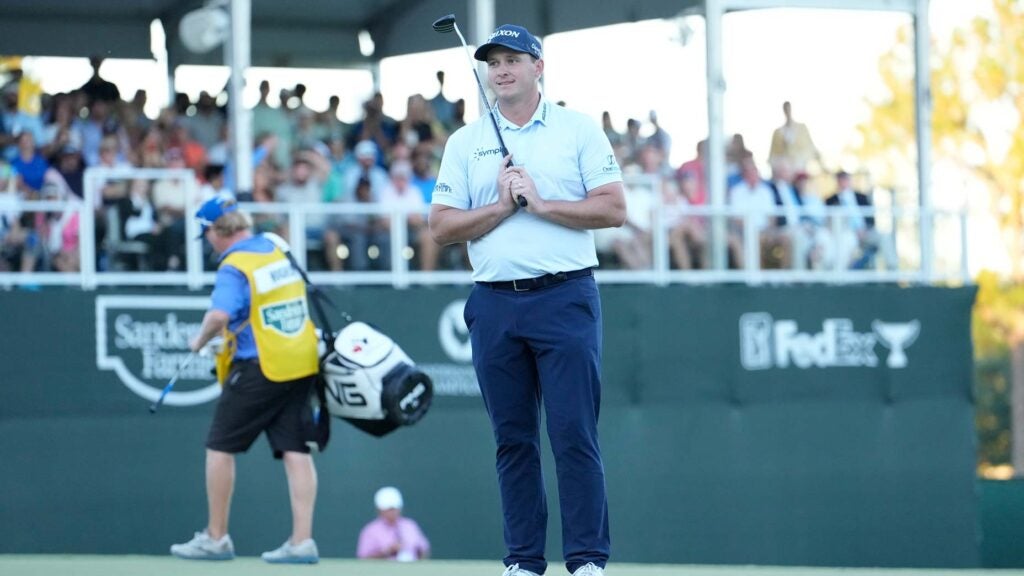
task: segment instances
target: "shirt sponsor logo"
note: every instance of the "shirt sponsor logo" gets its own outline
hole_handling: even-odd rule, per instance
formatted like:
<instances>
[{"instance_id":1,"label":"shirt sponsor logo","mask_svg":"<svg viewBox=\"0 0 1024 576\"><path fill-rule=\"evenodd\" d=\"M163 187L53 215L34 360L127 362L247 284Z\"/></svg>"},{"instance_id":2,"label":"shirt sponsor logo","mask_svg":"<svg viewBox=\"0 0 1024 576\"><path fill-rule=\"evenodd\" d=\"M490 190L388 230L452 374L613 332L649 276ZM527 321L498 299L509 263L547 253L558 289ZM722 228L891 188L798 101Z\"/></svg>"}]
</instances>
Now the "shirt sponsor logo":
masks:
<instances>
[{"instance_id":1,"label":"shirt sponsor logo","mask_svg":"<svg viewBox=\"0 0 1024 576\"><path fill-rule=\"evenodd\" d=\"M261 267L252 272L255 283L256 292L260 294L266 293L286 285L302 281L298 273L288 260L280 260Z\"/></svg>"},{"instance_id":2,"label":"shirt sponsor logo","mask_svg":"<svg viewBox=\"0 0 1024 576\"><path fill-rule=\"evenodd\" d=\"M827 318L822 321L821 331L816 333L801 332L795 320L775 319L768 313L758 312L743 314L739 319L740 357L742 366L749 371L793 367L799 369L845 367L874 367L879 364L876 343L889 350L884 364L891 369L904 369L909 362L906 352L920 334L920 322L916 320L905 322L887 322L875 319L871 324L872 332L859 332L854 329L854 321L848 318Z\"/></svg>"},{"instance_id":3,"label":"shirt sponsor logo","mask_svg":"<svg viewBox=\"0 0 1024 576\"><path fill-rule=\"evenodd\" d=\"M98 296L95 301L96 343L96 364L98 369L114 372L123 385L137 395L151 402L157 400L163 388L179 369L190 354L189 341L198 333L204 313L210 302L209 297L118 295L114 296ZM182 368L174 388L166 397L165 404L179 406L202 404L218 397L221 389L212 375L213 358L205 356L196 356Z\"/></svg>"},{"instance_id":4,"label":"shirt sponsor logo","mask_svg":"<svg viewBox=\"0 0 1024 576\"><path fill-rule=\"evenodd\" d=\"M451 193L453 190L451 186L445 183L440 182L435 185L434 192L437 193Z\"/></svg>"},{"instance_id":5,"label":"shirt sponsor logo","mask_svg":"<svg viewBox=\"0 0 1024 576\"><path fill-rule=\"evenodd\" d=\"M307 319L305 302L302 297L290 300L262 306L259 311L263 326L271 329L285 336L293 336L299 333L303 328Z\"/></svg>"},{"instance_id":6,"label":"shirt sponsor logo","mask_svg":"<svg viewBox=\"0 0 1024 576\"><path fill-rule=\"evenodd\" d=\"M501 148L499 147L497 148L488 149L480 148L476 149L473 154L473 160L480 160L492 156L501 157Z\"/></svg>"}]
</instances>

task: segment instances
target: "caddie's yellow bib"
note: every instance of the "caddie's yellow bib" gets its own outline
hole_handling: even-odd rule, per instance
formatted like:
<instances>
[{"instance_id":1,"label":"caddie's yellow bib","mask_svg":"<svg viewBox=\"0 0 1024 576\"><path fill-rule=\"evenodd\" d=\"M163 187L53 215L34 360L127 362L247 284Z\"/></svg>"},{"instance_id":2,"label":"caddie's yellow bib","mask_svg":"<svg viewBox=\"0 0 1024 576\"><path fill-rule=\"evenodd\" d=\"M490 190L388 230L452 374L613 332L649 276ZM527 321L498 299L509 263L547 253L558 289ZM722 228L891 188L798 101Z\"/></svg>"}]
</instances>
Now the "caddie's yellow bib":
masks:
<instances>
[{"instance_id":1,"label":"caddie's yellow bib","mask_svg":"<svg viewBox=\"0 0 1024 576\"><path fill-rule=\"evenodd\" d=\"M250 310L248 323L252 330L262 373L271 381L282 382L316 374L318 370L317 339L309 313L305 285L301 277L281 251L275 247L272 252L262 253L239 251L230 253L220 264L233 266L246 275L250 289ZM218 358L218 379L223 384L226 374L220 374L220 367L226 371L234 354L234 346L227 345L222 353L230 356L224 359ZM232 340L234 335L225 330L225 342Z\"/></svg>"}]
</instances>

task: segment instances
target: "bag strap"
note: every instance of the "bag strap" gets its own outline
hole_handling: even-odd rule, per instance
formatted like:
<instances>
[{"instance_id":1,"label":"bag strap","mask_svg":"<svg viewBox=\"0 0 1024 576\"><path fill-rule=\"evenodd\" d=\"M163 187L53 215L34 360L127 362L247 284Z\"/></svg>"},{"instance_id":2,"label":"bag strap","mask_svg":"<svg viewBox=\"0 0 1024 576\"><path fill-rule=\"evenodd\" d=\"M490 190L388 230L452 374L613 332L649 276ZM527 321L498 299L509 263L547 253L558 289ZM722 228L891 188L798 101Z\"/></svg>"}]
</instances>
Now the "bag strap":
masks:
<instances>
[{"instance_id":1,"label":"bag strap","mask_svg":"<svg viewBox=\"0 0 1024 576\"><path fill-rule=\"evenodd\" d=\"M331 337L334 333L324 307L324 302L350 323L353 318L346 312L341 312L330 297L311 282L307 273L300 265L288 247L287 243L278 235L264 232L264 236L271 240L284 254L292 266L299 274L308 288L313 308L319 319L321 327L321 336L328 354L334 346Z\"/></svg>"}]
</instances>

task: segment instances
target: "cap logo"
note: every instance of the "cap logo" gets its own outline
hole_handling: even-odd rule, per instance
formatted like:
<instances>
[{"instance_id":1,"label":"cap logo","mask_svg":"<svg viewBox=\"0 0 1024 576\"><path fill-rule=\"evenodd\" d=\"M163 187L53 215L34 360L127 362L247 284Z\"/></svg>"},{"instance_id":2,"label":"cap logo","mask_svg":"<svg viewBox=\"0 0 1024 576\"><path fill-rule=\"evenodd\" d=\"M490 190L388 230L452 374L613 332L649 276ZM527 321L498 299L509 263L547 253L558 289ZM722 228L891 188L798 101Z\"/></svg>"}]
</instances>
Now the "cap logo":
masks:
<instances>
[{"instance_id":1,"label":"cap logo","mask_svg":"<svg viewBox=\"0 0 1024 576\"><path fill-rule=\"evenodd\" d=\"M517 38L521 35L518 31L510 30L496 30L487 40L490 41L497 37L505 36Z\"/></svg>"}]
</instances>

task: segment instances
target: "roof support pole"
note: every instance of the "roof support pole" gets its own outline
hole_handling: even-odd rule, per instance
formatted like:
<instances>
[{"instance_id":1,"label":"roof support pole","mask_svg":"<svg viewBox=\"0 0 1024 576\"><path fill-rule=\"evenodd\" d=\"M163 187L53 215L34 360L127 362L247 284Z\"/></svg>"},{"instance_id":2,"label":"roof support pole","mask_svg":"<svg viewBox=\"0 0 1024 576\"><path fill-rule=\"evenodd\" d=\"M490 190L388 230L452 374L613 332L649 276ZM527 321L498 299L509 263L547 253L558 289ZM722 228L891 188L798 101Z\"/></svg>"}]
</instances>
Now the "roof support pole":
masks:
<instances>
[{"instance_id":1,"label":"roof support pole","mask_svg":"<svg viewBox=\"0 0 1024 576\"><path fill-rule=\"evenodd\" d=\"M236 193L251 193L253 186L253 154L252 113L243 103L244 75L250 66L251 56L251 0L230 0L231 31L229 40L225 45L225 64L230 68L229 89L229 111L230 137Z\"/></svg>"},{"instance_id":2,"label":"roof support pole","mask_svg":"<svg viewBox=\"0 0 1024 576\"><path fill-rule=\"evenodd\" d=\"M722 20L725 12L722 0L705 0L706 42L707 63L706 67L708 132L705 172L710 204L716 211L712 216L711 237L711 260L713 270L723 270L727 268L726 219L724 213L718 211L726 205L726 189L724 126L724 95L726 87L723 70Z\"/></svg>"}]
</instances>

